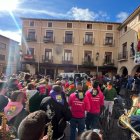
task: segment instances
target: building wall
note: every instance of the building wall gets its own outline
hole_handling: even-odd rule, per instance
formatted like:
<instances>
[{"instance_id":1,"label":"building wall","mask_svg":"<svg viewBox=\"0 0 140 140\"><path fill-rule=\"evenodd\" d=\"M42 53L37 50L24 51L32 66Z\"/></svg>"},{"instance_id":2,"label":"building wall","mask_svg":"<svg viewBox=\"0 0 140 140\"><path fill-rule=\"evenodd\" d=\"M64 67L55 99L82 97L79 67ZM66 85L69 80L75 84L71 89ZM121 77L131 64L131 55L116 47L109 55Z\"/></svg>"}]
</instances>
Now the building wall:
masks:
<instances>
[{"instance_id":1,"label":"building wall","mask_svg":"<svg viewBox=\"0 0 140 140\"><path fill-rule=\"evenodd\" d=\"M117 51L122 52L122 44L126 42L127 42L127 43L128 59L125 61L119 61L118 64L118 73L119 73L123 72L120 70L123 70L123 67L126 67L128 71L129 76L131 73L133 76L136 71L136 69L134 69L139 67L139 64L137 64L134 62L134 58L136 57L131 56L131 45L133 41L134 45L135 51L137 50L137 46L138 42L137 37L138 31L140 28L140 23L139 14L138 14L134 16L135 17L131 19L120 31L120 35L119 39L120 41L119 50ZM127 30L128 31L124 32L124 29L127 25Z\"/></svg>"},{"instance_id":2,"label":"building wall","mask_svg":"<svg viewBox=\"0 0 140 140\"><path fill-rule=\"evenodd\" d=\"M119 32L117 29L119 25L119 24L97 22L68 21L53 21L37 19L34 19L35 24L33 27L29 26L30 21L33 21L30 19L22 19L23 23L23 29L22 33L23 37L22 42L22 46L23 54L27 54L27 48L33 48L36 50L34 51L35 57L35 62L40 63L42 63L42 57L45 53L45 48L52 49L53 63L58 64L62 64L62 58L64 55L64 50L69 49L67 50L72 50L73 62L74 65L82 65L82 63L84 56L84 51L92 51L92 57L95 66L103 66L103 60L105 57L105 52L112 52L112 59L114 59L115 65L113 66L117 67L117 59L118 43ZM45 43L43 42L43 38L45 35L46 30L53 30L53 34L55 39L54 43ZM94 44L90 45L84 45L83 42L85 35L86 32L93 32L93 37L95 41ZM113 37L115 42L112 47L105 45L104 44L105 34L108 33L113 33ZM37 41L32 42L28 42L26 39L28 32L29 29L35 29ZM64 43L65 31L72 31L73 33L74 42L72 43ZM107 25L113 25L113 30L107 30ZM72 28L67 28L67 22L73 23L72 24ZM92 24L93 29L87 29L87 24ZM96 55L97 51L99 54L99 59L100 60L96 61ZM52 22L52 27L47 27L48 22ZM90 72L93 72L92 68ZM64 71L62 70L64 69L60 70L58 71ZM24 58L23 61L25 61Z\"/></svg>"},{"instance_id":3,"label":"building wall","mask_svg":"<svg viewBox=\"0 0 140 140\"><path fill-rule=\"evenodd\" d=\"M0 58L0 72L7 72L7 74L16 73L17 71L18 58L19 51L19 47L18 42L15 41L5 37L1 35L0 36L0 55L4 55L5 59Z\"/></svg>"}]
</instances>

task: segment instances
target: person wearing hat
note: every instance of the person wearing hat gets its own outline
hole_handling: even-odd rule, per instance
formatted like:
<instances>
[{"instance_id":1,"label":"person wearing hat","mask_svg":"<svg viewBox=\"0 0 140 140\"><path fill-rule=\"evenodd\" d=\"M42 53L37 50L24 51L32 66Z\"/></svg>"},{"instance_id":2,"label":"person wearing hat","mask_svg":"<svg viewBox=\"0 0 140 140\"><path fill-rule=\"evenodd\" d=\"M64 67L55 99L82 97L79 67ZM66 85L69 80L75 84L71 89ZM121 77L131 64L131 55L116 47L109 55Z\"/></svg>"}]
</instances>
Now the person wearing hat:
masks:
<instances>
[{"instance_id":1,"label":"person wearing hat","mask_svg":"<svg viewBox=\"0 0 140 140\"><path fill-rule=\"evenodd\" d=\"M64 131L66 127L66 121L69 121L71 118L71 112L68 106L68 103L66 101L65 94L62 90L62 87L58 85L56 85L56 84L52 86L52 90L50 91L50 95L49 97L45 97L42 101L40 105L40 109L46 112L47 115L50 120L51 120L52 124L53 134L52 139L57 139L55 140L59 139L59 140L63 139L64 135ZM46 128L45 134L47 133L47 129Z\"/></svg>"},{"instance_id":2,"label":"person wearing hat","mask_svg":"<svg viewBox=\"0 0 140 140\"><path fill-rule=\"evenodd\" d=\"M87 130L91 129L95 129L99 128L99 117L101 112L104 105L104 98L103 94L99 88L99 83L98 81L94 81L94 82L91 89L90 89L86 92L86 96L89 100L90 104L90 109L87 113L86 120L86 126Z\"/></svg>"},{"instance_id":3,"label":"person wearing hat","mask_svg":"<svg viewBox=\"0 0 140 140\"><path fill-rule=\"evenodd\" d=\"M72 114L72 119L70 121L70 140L75 140L76 136L76 128L78 128L78 135L79 135L84 131L85 127L85 112L90 110L90 106L89 101L87 97L85 97L85 92L84 94L82 83L79 81L76 86L76 91L70 95L69 100L69 104Z\"/></svg>"}]
</instances>

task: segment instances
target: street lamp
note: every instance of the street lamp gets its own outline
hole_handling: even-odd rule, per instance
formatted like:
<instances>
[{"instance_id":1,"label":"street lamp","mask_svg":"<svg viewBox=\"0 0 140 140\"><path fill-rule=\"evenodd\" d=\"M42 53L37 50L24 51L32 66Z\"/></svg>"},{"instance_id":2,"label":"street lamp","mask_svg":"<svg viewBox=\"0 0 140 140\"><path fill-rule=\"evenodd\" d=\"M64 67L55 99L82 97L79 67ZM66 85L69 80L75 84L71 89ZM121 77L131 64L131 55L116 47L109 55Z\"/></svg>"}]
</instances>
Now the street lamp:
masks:
<instances>
[{"instance_id":1,"label":"street lamp","mask_svg":"<svg viewBox=\"0 0 140 140\"><path fill-rule=\"evenodd\" d=\"M97 66L96 71L96 75L98 78L98 71L99 59L99 52L97 52L96 55Z\"/></svg>"}]
</instances>

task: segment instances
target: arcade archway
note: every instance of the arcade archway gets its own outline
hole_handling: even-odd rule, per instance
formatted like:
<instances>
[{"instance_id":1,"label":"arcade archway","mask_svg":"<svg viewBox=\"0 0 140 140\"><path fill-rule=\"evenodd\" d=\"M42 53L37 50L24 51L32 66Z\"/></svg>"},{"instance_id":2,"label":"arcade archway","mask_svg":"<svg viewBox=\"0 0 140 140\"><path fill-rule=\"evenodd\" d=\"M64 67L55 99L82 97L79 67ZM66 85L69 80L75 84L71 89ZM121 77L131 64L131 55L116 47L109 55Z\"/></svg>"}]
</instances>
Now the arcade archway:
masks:
<instances>
[{"instance_id":1,"label":"arcade archway","mask_svg":"<svg viewBox=\"0 0 140 140\"><path fill-rule=\"evenodd\" d=\"M135 66L132 70L131 75L133 75L137 72L140 73L140 65Z\"/></svg>"},{"instance_id":2,"label":"arcade archway","mask_svg":"<svg viewBox=\"0 0 140 140\"><path fill-rule=\"evenodd\" d=\"M119 74L124 76L128 75L128 71L126 67L125 66L121 67L121 68L119 72Z\"/></svg>"}]
</instances>

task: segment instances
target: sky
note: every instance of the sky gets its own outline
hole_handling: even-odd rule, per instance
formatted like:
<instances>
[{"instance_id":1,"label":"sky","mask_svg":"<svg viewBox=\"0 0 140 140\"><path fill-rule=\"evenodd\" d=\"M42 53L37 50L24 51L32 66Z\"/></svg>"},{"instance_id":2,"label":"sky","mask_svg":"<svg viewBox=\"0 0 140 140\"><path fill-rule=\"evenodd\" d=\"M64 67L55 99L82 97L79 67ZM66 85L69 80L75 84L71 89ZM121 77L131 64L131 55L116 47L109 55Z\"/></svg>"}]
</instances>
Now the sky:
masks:
<instances>
[{"instance_id":1,"label":"sky","mask_svg":"<svg viewBox=\"0 0 140 140\"><path fill-rule=\"evenodd\" d=\"M0 0L0 34L19 42L21 41L21 37L22 23L20 17L35 18L59 19L63 19L84 20L98 21L119 22L123 22L139 5L140 7L140 0Z\"/></svg>"}]
</instances>

